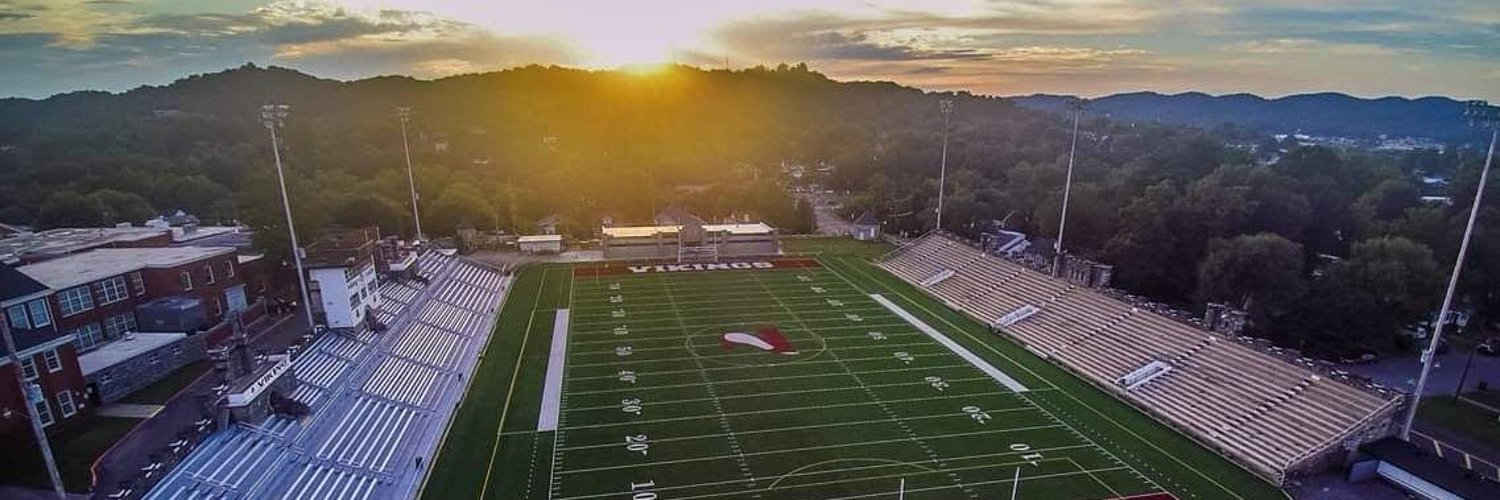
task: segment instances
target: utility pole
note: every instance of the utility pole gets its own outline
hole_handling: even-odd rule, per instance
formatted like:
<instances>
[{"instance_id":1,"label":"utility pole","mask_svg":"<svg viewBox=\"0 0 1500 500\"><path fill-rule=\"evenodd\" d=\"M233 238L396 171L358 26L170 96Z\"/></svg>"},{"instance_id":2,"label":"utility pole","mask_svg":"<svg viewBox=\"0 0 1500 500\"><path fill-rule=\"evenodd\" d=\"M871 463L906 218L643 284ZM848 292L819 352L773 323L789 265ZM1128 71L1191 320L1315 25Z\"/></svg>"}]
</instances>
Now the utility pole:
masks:
<instances>
[{"instance_id":1,"label":"utility pole","mask_svg":"<svg viewBox=\"0 0 1500 500\"><path fill-rule=\"evenodd\" d=\"M1068 164L1061 210L1058 234L1054 246L1054 259L1052 271L1052 277L1061 277L1063 264L1063 239L1066 222L1067 211L1070 199L1071 182L1073 178L1074 166L1080 119L1086 103L1085 99L1080 98L1071 104L1074 114L1071 145L1068 160Z\"/></svg>"},{"instance_id":2,"label":"utility pole","mask_svg":"<svg viewBox=\"0 0 1500 500\"><path fill-rule=\"evenodd\" d=\"M418 196L415 186L409 146L407 135L406 126L409 119L410 107L396 107L397 115L401 124L401 130L409 183L411 202L417 241L423 240L423 233L421 227L418 209Z\"/></svg>"},{"instance_id":3,"label":"utility pole","mask_svg":"<svg viewBox=\"0 0 1500 500\"><path fill-rule=\"evenodd\" d=\"M24 411L28 416L39 448L51 480L54 492L59 499L67 498L45 429L36 408L36 403L39 399L46 405L45 396L37 386L27 381L13 336L7 320L0 317L0 333L12 364L20 393L27 406Z\"/></svg>"},{"instance_id":4,"label":"utility pole","mask_svg":"<svg viewBox=\"0 0 1500 500\"><path fill-rule=\"evenodd\" d=\"M1433 357L1440 343L1449 315L1462 268L1469 246L1481 204L1500 131L1496 126L1500 121L1500 113L1485 101L1469 101L1465 114L1470 118L1472 125L1491 129L1491 138L1462 241L1438 316L1431 342L1422 355L1422 368L1416 384L1401 433L1401 438L1408 441L1421 398L1433 363Z\"/></svg>"},{"instance_id":5,"label":"utility pole","mask_svg":"<svg viewBox=\"0 0 1500 500\"><path fill-rule=\"evenodd\" d=\"M261 115L263 123L269 131L278 179L291 247L297 275L297 281L302 300L302 306L310 329L314 328L315 324L302 261L302 249L299 245L295 229L284 177L283 165L279 153L279 142L277 138L276 129L283 124L285 118L289 115L290 107L284 104L267 104L262 106Z\"/></svg>"},{"instance_id":6,"label":"utility pole","mask_svg":"<svg viewBox=\"0 0 1500 500\"><path fill-rule=\"evenodd\" d=\"M949 99L943 99L939 101L940 107L940 112L943 117L942 149L941 158L940 180L935 229L942 230L943 207L946 179L946 160L948 145L949 123L950 116L953 110L953 102Z\"/></svg>"}]
</instances>

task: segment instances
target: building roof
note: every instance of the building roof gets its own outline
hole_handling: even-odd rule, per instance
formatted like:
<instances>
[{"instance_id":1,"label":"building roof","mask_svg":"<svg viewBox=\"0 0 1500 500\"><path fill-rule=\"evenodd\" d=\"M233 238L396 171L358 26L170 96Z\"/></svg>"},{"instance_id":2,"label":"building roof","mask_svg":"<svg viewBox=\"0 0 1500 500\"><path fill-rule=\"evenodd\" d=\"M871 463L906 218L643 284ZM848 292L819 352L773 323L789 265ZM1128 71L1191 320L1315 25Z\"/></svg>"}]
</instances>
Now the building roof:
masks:
<instances>
[{"instance_id":1,"label":"building roof","mask_svg":"<svg viewBox=\"0 0 1500 500\"><path fill-rule=\"evenodd\" d=\"M1500 498L1500 483L1489 481L1476 474L1467 474L1457 466L1424 451L1413 444L1394 437L1388 437L1361 446L1360 450L1366 454L1388 463L1459 496L1463 498Z\"/></svg>"},{"instance_id":2,"label":"building roof","mask_svg":"<svg viewBox=\"0 0 1500 500\"><path fill-rule=\"evenodd\" d=\"M154 247L140 248L99 249L20 267L19 271L55 290L61 290L144 268L171 268L216 256L235 253L234 248L214 247Z\"/></svg>"},{"instance_id":3,"label":"building roof","mask_svg":"<svg viewBox=\"0 0 1500 500\"><path fill-rule=\"evenodd\" d=\"M0 240L0 261L31 255L50 256L60 256L121 243L137 242L169 234L170 228L132 227L113 227L109 228L60 228L34 233L24 233Z\"/></svg>"},{"instance_id":4,"label":"building roof","mask_svg":"<svg viewBox=\"0 0 1500 500\"><path fill-rule=\"evenodd\" d=\"M562 242L562 235L525 235L518 238L516 242L521 244L528 243Z\"/></svg>"},{"instance_id":5,"label":"building roof","mask_svg":"<svg viewBox=\"0 0 1500 500\"><path fill-rule=\"evenodd\" d=\"M187 337L185 333L134 333L130 337L107 343L94 350L79 356L78 361L82 372L85 377L91 374L131 360L140 355L179 341Z\"/></svg>"},{"instance_id":6,"label":"building roof","mask_svg":"<svg viewBox=\"0 0 1500 500\"><path fill-rule=\"evenodd\" d=\"M9 266L0 264L0 304L13 300L29 296L47 290L47 286Z\"/></svg>"},{"instance_id":7,"label":"building roof","mask_svg":"<svg viewBox=\"0 0 1500 500\"><path fill-rule=\"evenodd\" d=\"M680 231L683 226L679 225L657 225L655 226L639 226L607 227L600 229L605 235L614 238L630 238L649 237L659 234L674 234ZM732 235L751 235L772 234L776 229L762 222L752 223L706 224L701 227L707 232L726 232Z\"/></svg>"},{"instance_id":8,"label":"building roof","mask_svg":"<svg viewBox=\"0 0 1500 500\"><path fill-rule=\"evenodd\" d=\"M879 221L872 210L866 210L856 218L853 223L854 225L865 226L879 226Z\"/></svg>"}]
</instances>

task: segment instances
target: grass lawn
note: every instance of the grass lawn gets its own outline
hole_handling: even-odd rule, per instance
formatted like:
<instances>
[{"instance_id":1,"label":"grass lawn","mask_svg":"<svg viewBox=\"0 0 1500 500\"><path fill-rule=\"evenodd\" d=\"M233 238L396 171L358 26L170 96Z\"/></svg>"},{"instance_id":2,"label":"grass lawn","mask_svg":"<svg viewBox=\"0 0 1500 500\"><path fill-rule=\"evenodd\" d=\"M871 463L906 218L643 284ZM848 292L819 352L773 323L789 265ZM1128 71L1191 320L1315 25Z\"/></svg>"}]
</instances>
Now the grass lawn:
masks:
<instances>
[{"instance_id":1,"label":"grass lawn","mask_svg":"<svg viewBox=\"0 0 1500 500\"><path fill-rule=\"evenodd\" d=\"M787 238L782 241L783 251L787 253L813 253L821 255L859 257L857 258L872 259L883 255L896 248L885 242L868 242L855 240L849 237L825 237L823 238Z\"/></svg>"},{"instance_id":2,"label":"grass lawn","mask_svg":"<svg viewBox=\"0 0 1500 500\"><path fill-rule=\"evenodd\" d=\"M1424 421L1439 425L1453 432L1461 434L1495 448L1500 448L1500 422L1495 414L1479 407L1457 401L1453 396L1432 396L1423 399L1418 411L1419 417Z\"/></svg>"},{"instance_id":3,"label":"grass lawn","mask_svg":"<svg viewBox=\"0 0 1500 500\"><path fill-rule=\"evenodd\" d=\"M120 403L137 404L164 404L181 390L212 368L211 362L207 360L200 360L177 369L163 378L133 393L119 401Z\"/></svg>"},{"instance_id":4,"label":"grass lawn","mask_svg":"<svg viewBox=\"0 0 1500 500\"><path fill-rule=\"evenodd\" d=\"M82 425L50 437L54 455L67 490L71 492L88 492L92 478L91 466L100 455L137 425L141 419L97 417ZM20 485L40 489L50 489L50 482L42 464L41 456L28 439L24 447L13 446L0 461L0 483Z\"/></svg>"}]
</instances>

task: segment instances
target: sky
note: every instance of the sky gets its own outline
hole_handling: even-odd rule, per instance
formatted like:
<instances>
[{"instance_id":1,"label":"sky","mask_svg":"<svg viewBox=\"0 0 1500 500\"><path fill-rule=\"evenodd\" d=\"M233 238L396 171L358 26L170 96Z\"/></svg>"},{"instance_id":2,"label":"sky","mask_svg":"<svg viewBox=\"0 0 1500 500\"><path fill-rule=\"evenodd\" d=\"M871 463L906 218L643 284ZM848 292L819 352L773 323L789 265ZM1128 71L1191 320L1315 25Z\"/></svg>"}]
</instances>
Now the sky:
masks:
<instances>
[{"instance_id":1,"label":"sky","mask_svg":"<svg viewBox=\"0 0 1500 500\"><path fill-rule=\"evenodd\" d=\"M918 0L546 0L527 2L507 0L0 0L0 96L41 97L76 90L125 90L252 63L289 67L322 77L348 79L394 74L431 78L539 63L602 69L673 62L720 69L800 62L839 80L887 80L931 90L965 90L994 96L1045 93L1093 96L1133 91L1233 93L1248 92L1270 97L1332 90L1366 97L1439 95L1500 101L1500 5L1493 0Z\"/></svg>"}]
</instances>

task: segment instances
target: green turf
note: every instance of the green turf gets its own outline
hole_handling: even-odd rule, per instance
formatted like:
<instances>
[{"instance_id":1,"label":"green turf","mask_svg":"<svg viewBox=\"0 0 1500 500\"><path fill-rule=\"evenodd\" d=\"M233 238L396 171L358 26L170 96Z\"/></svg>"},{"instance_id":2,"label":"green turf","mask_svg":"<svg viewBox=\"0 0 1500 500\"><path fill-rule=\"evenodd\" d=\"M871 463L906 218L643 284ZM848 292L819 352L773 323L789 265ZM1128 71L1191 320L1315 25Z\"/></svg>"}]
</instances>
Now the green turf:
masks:
<instances>
[{"instance_id":1,"label":"green turf","mask_svg":"<svg viewBox=\"0 0 1500 500\"><path fill-rule=\"evenodd\" d=\"M790 254L812 254L828 256L848 256L861 257L869 259L880 257L896 248L886 242L869 242L855 240L849 237L812 237L810 238L787 238L782 241L783 251Z\"/></svg>"},{"instance_id":2,"label":"green turf","mask_svg":"<svg viewBox=\"0 0 1500 500\"><path fill-rule=\"evenodd\" d=\"M706 272L611 276L571 280L568 266L533 267L523 272L511 290L495 333L424 490L426 498L628 498L633 493L664 498L893 498L902 479L911 498L1102 498L1167 490L1183 498L1285 498L1279 490L1102 392L1021 349L865 262L873 247L852 248L840 242L823 254L823 269ZM534 432L555 309L570 306L572 317L560 432ZM880 293L1034 390L1023 394L1012 393L869 298L868 293ZM742 349L726 352L717 344L721 332L770 324L780 328L800 350L794 357ZM627 448L627 440L643 440L646 447ZM634 383L621 378L621 370L634 371ZM945 386L939 391L926 377L938 377ZM965 406L987 416L981 423Z\"/></svg>"}]
</instances>

